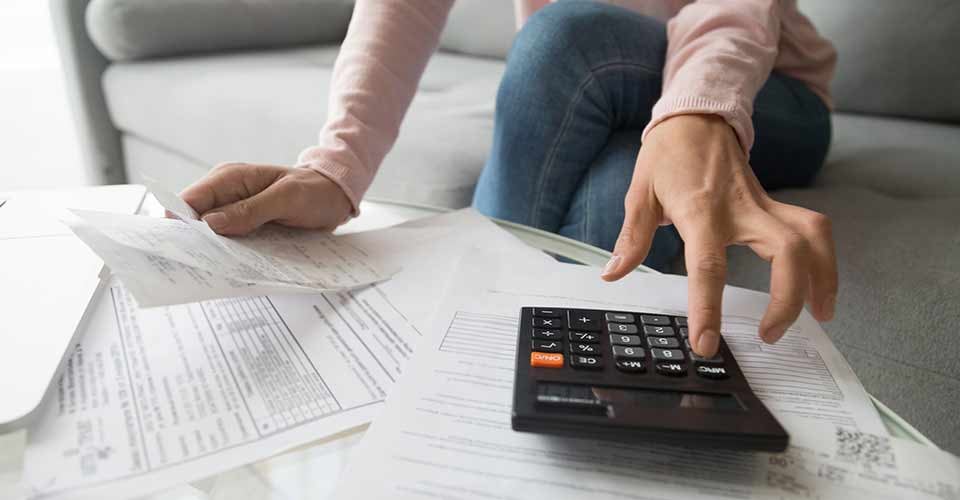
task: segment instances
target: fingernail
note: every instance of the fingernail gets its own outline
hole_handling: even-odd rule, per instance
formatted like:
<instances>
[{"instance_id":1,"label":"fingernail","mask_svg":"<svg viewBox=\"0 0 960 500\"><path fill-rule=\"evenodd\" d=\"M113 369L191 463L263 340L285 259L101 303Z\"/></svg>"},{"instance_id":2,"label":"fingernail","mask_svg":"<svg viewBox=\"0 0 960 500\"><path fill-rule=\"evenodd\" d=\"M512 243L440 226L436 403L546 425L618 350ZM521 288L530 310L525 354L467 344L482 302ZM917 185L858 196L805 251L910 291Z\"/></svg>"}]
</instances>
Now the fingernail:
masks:
<instances>
[{"instance_id":1,"label":"fingernail","mask_svg":"<svg viewBox=\"0 0 960 500\"><path fill-rule=\"evenodd\" d=\"M774 326L769 328L761 334L761 338L765 343L772 344L776 342L784 335L786 331L786 327L782 326Z\"/></svg>"},{"instance_id":2,"label":"fingernail","mask_svg":"<svg viewBox=\"0 0 960 500\"><path fill-rule=\"evenodd\" d=\"M221 229L226 226L227 222L227 218L225 214L221 212L212 212L214 213L207 214L202 217L202 220L208 224L212 229L216 230Z\"/></svg>"},{"instance_id":3,"label":"fingernail","mask_svg":"<svg viewBox=\"0 0 960 500\"><path fill-rule=\"evenodd\" d=\"M719 336L716 331L706 330L701 332L698 340L697 347L698 354L716 353L719 346Z\"/></svg>"},{"instance_id":4,"label":"fingernail","mask_svg":"<svg viewBox=\"0 0 960 500\"><path fill-rule=\"evenodd\" d=\"M618 268L619 264L622 259L620 255L613 255L609 261L606 264L602 272L602 276L608 275L614 272Z\"/></svg>"},{"instance_id":5,"label":"fingernail","mask_svg":"<svg viewBox=\"0 0 960 500\"><path fill-rule=\"evenodd\" d=\"M836 295L831 293L824 301L821 309L823 312L825 321L829 321L833 319L835 313L835 309Z\"/></svg>"}]
</instances>

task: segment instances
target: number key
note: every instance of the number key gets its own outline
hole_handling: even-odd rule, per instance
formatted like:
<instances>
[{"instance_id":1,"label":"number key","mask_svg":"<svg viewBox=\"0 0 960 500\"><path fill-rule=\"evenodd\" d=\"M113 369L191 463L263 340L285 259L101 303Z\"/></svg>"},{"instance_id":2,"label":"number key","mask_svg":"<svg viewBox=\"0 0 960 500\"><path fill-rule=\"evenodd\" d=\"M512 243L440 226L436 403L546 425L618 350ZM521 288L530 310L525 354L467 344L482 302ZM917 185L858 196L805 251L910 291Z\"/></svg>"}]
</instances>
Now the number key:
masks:
<instances>
[{"instance_id":1,"label":"number key","mask_svg":"<svg viewBox=\"0 0 960 500\"><path fill-rule=\"evenodd\" d=\"M664 336L674 336L674 328L667 326L661 326L645 325L643 328L645 335Z\"/></svg>"},{"instance_id":2,"label":"number key","mask_svg":"<svg viewBox=\"0 0 960 500\"><path fill-rule=\"evenodd\" d=\"M668 349L652 348L651 351L652 356L655 361L680 361L684 360L684 356L681 350L675 349Z\"/></svg>"},{"instance_id":3,"label":"number key","mask_svg":"<svg viewBox=\"0 0 960 500\"><path fill-rule=\"evenodd\" d=\"M615 359L643 359L645 356L644 350L638 347L634 347L615 345L612 348Z\"/></svg>"},{"instance_id":4,"label":"number key","mask_svg":"<svg viewBox=\"0 0 960 500\"><path fill-rule=\"evenodd\" d=\"M612 334L610 337L610 343L614 345L635 346L642 346L642 341L639 336L631 335L621 335Z\"/></svg>"},{"instance_id":5,"label":"number key","mask_svg":"<svg viewBox=\"0 0 960 500\"><path fill-rule=\"evenodd\" d=\"M648 344L652 347L656 347L668 349L672 349L680 347L679 342L676 338L670 337L658 337L648 336L647 339Z\"/></svg>"},{"instance_id":6,"label":"number key","mask_svg":"<svg viewBox=\"0 0 960 500\"><path fill-rule=\"evenodd\" d=\"M637 326L631 324L615 323L608 323L607 326L609 332L614 333L630 334L634 334L638 332Z\"/></svg>"}]
</instances>

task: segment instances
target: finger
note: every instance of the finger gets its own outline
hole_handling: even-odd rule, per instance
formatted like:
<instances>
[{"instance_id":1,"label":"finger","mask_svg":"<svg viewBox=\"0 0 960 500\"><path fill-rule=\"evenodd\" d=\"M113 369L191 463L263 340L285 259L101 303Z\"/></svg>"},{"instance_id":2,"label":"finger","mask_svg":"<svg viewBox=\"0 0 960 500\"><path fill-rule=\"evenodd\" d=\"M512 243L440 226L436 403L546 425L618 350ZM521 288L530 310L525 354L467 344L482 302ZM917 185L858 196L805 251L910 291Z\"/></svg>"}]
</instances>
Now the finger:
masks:
<instances>
[{"instance_id":1,"label":"finger","mask_svg":"<svg viewBox=\"0 0 960 500\"><path fill-rule=\"evenodd\" d=\"M827 216L811 210L777 202L774 211L775 215L801 232L806 238L810 247L810 264L808 294L808 302L814 317L820 321L830 321L834 316L838 285L837 260L831 222Z\"/></svg>"},{"instance_id":2,"label":"finger","mask_svg":"<svg viewBox=\"0 0 960 500\"><path fill-rule=\"evenodd\" d=\"M289 209L288 197L285 192L286 182L277 182L249 198L239 200L204 214L201 218L217 233L230 236L247 234L268 222L284 217Z\"/></svg>"},{"instance_id":3,"label":"finger","mask_svg":"<svg viewBox=\"0 0 960 500\"><path fill-rule=\"evenodd\" d=\"M270 165L256 165L241 163L225 163L217 166L204 177L191 185L180 193L181 198L199 214L203 214L209 211L252 196L266 188L282 176L287 168Z\"/></svg>"},{"instance_id":4,"label":"finger","mask_svg":"<svg viewBox=\"0 0 960 500\"><path fill-rule=\"evenodd\" d=\"M649 251L652 239L661 219L659 205L651 191L645 188L636 188L632 186L625 200L625 219L613 251L613 255L601 274L601 278L606 281L616 281L634 270L642 264Z\"/></svg>"},{"instance_id":5,"label":"finger","mask_svg":"<svg viewBox=\"0 0 960 500\"><path fill-rule=\"evenodd\" d=\"M809 283L809 267L810 253L809 244L803 236L784 226L775 237L779 243L772 257L771 264L770 301L760 324L760 336L766 343L773 343L779 340L801 312Z\"/></svg>"},{"instance_id":6,"label":"finger","mask_svg":"<svg viewBox=\"0 0 960 500\"><path fill-rule=\"evenodd\" d=\"M725 284L726 266L725 243L707 223L694 228L685 227L680 231L686 243L685 250L685 260L688 276L688 315L690 343L694 351L701 356L710 357L716 354L719 347L723 289Z\"/></svg>"}]
</instances>

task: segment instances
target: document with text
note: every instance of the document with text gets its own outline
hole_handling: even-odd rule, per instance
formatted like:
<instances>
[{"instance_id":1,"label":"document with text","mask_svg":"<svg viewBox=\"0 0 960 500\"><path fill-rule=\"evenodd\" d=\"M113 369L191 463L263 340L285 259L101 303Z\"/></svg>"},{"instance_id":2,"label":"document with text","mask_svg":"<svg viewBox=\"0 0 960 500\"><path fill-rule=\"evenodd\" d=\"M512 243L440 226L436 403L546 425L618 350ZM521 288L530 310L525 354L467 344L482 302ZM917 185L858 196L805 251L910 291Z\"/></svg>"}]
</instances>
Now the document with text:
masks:
<instances>
[{"instance_id":1,"label":"document with text","mask_svg":"<svg viewBox=\"0 0 960 500\"><path fill-rule=\"evenodd\" d=\"M239 297L142 309L126 287L115 281L96 305L88 325L59 376L37 422L31 426L24 462L24 485L31 496L41 498L110 498L140 495L203 477L368 423L375 416L421 337L420 331L437 304L462 254L477 244L489 245L522 265L549 261L549 257L523 244L476 213L468 210L356 235L357 244L371 248L371 257L390 265L404 261L404 268L391 281L355 289L329 293Z\"/></svg>"},{"instance_id":2,"label":"document with text","mask_svg":"<svg viewBox=\"0 0 960 500\"><path fill-rule=\"evenodd\" d=\"M279 293L310 293L349 289L387 280L400 269L372 258L347 235L335 236L326 231L298 229L269 224L244 237L228 238L214 233L180 197L152 185L153 194L174 217L166 218L75 210L63 220L78 237L99 255L143 307L186 303L206 299Z\"/></svg>"},{"instance_id":3,"label":"document with text","mask_svg":"<svg viewBox=\"0 0 960 500\"><path fill-rule=\"evenodd\" d=\"M757 498L856 498L868 494L878 498L955 498L958 491L956 458L945 453L889 437L861 385L819 327L806 313L779 345L771 346L754 342L756 322L766 304L766 295L728 287L725 295L723 331L753 388L791 433L792 446L783 454L740 452L548 436L512 431L510 421L518 311L523 306L592 307L682 314L686 306L686 284L683 278L636 274L614 285L598 283L595 269L570 266L549 270L507 268L498 276L485 256L461 269L444 302L408 370L395 388L386 406L354 453L338 488L336 498L578 499Z\"/></svg>"}]
</instances>

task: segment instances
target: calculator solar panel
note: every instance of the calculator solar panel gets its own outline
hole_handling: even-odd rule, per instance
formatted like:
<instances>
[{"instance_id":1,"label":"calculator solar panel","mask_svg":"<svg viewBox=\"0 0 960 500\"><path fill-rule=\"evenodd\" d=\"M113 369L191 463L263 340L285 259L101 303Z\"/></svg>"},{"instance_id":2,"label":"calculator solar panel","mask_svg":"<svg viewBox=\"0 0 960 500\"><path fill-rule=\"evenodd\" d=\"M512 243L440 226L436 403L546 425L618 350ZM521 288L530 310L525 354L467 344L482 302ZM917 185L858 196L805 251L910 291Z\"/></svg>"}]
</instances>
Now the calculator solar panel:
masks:
<instances>
[{"instance_id":1,"label":"calculator solar panel","mask_svg":"<svg viewBox=\"0 0 960 500\"><path fill-rule=\"evenodd\" d=\"M752 391L725 341L721 340L718 354L706 360L690 350L686 317L628 311L524 307L521 311L515 376L512 424L513 430L634 442L648 442L745 450L782 451L790 441L787 433Z\"/></svg>"}]
</instances>

